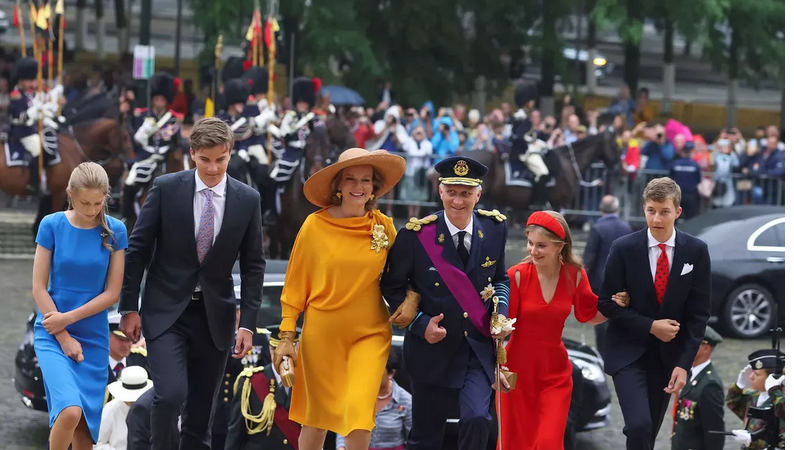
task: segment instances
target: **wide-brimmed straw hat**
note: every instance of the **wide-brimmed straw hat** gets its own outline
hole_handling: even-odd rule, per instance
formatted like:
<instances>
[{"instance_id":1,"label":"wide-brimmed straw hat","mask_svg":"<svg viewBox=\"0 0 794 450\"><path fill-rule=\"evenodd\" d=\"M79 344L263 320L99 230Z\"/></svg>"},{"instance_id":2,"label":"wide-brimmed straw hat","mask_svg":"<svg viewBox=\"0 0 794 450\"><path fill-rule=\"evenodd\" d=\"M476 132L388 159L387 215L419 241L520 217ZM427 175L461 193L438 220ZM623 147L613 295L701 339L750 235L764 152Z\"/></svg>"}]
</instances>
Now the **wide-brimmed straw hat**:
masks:
<instances>
[{"instance_id":1,"label":"wide-brimmed straw hat","mask_svg":"<svg viewBox=\"0 0 794 450\"><path fill-rule=\"evenodd\" d=\"M144 393L153 387L153 382L148 377L148 373L143 367L137 366L129 366L122 370L118 380L108 385L107 389L114 398L124 402L135 402Z\"/></svg>"},{"instance_id":2,"label":"wide-brimmed straw hat","mask_svg":"<svg viewBox=\"0 0 794 450\"><path fill-rule=\"evenodd\" d=\"M331 205L332 185L334 179L339 172L348 167L363 165L369 165L373 166L382 179L383 187L374 195L378 198L384 195L398 183L404 174L406 163L405 159L397 155L393 155L384 150L367 151L361 148L352 148L343 152L339 157L337 162L316 172L305 182L303 190L305 197L313 204L320 207L326 207Z\"/></svg>"}]
</instances>

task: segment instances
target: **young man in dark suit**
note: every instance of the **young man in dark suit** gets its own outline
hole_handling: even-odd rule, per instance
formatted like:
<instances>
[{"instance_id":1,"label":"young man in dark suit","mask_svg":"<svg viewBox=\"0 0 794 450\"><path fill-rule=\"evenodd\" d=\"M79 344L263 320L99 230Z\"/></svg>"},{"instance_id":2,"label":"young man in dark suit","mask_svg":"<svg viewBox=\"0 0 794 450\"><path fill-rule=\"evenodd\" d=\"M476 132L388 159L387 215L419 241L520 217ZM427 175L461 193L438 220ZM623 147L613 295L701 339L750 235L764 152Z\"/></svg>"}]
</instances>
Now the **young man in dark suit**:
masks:
<instances>
[{"instance_id":1,"label":"young man in dark suit","mask_svg":"<svg viewBox=\"0 0 794 450\"><path fill-rule=\"evenodd\" d=\"M225 175L235 137L228 125L216 117L196 121L190 136L190 152L197 169L165 175L157 178L142 208L129 241L120 310L123 317L120 326L125 335L137 342L143 329L147 342L150 371L155 393L151 411L152 450L172 450L173 430L183 407L180 450L210 450L211 426L227 356L232 348L235 358L243 358L252 347L252 336L260 304L265 263L264 259L259 194L250 187ZM239 327L235 327L236 304L231 271L239 256L241 273L241 299ZM148 273L139 313L138 296L145 269Z\"/></svg>"},{"instance_id":2,"label":"young man in dark suit","mask_svg":"<svg viewBox=\"0 0 794 450\"><path fill-rule=\"evenodd\" d=\"M680 187L668 177L653 180L646 186L643 196L647 228L616 240L608 256L599 297L598 310L609 319L604 352L605 371L612 376L625 421L624 433L628 450L652 450L671 395L680 391L687 381L687 375L702 341L711 306L711 265L707 245L702 241L675 228L675 221L682 213ZM611 300L614 293L627 290L631 301L625 308Z\"/></svg>"}]
</instances>

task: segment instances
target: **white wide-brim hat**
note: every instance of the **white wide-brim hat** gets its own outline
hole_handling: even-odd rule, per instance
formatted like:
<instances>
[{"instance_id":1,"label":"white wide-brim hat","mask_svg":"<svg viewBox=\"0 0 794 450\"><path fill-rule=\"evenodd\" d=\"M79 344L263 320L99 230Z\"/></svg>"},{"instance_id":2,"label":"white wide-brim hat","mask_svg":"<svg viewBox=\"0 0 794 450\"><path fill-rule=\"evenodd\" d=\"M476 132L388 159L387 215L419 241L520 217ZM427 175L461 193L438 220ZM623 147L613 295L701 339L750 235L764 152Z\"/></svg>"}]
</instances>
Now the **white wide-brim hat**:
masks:
<instances>
[{"instance_id":1,"label":"white wide-brim hat","mask_svg":"<svg viewBox=\"0 0 794 450\"><path fill-rule=\"evenodd\" d=\"M113 397L121 401L128 402L135 402L144 393L153 387L153 382L148 377L148 373L143 367L137 366L129 366L122 370L118 380L107 386L108 390Z\"/></svg>"}]
</instances>

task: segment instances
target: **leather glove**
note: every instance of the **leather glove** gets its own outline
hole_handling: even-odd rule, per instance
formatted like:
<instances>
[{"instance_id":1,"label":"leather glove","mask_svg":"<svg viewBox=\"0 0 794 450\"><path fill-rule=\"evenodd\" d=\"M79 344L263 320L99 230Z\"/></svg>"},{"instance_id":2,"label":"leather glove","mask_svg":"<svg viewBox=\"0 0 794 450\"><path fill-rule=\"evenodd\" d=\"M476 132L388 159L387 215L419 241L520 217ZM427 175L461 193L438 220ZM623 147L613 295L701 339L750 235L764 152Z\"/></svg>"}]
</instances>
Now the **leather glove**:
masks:
<instances>
[{"instance_id":1,"label":"leather glove","mask_svg":"<svg viewBox=\"0 0 794 450\"><path fill-rule=\"evenodd\" d=\"M733 435L732 438L737 442L745 446L749 446L751 443L751 436L749 432L745 430L732 430Z\"/></svg>"},{"instance_id":2,"label":"leather glove","mask_svg":"<svg viewBox=\"0 0 794 450\"><path fill-rule=\"evenodd\" d=\"M742 370L739 374L737 379L736 386L743 390L750 386L751 382L750 381L750 375L753 371L752 367L748 363Z\"/></svg>"},{"instance_id":3,"label":"leather glove","mask_svg":"<svg viewBox=\"0 0 794 450\"><path fill-rule=\"evenodd\" d=\"M409 288L406 293L406 296L403 302L397 309L394 314L390 317L389 321L395 324L401 329L403 329L410 325L416 316L418 307L421 297L418 293Z\"/></svg>"},{"instance_id":4,"label":"leather glove","mask_svg":"<svg viewBox=\"0 0 794 450\"><path fill-rule=\"evenodd\" d=\"M286 387L291 387L291 385L294 380L284 376L288 374L293 376L295 363L297 356L294 345L294 340L296 333L293 331L286 331L279 334L280 342L274 351L274 358L273 363L277 368L282 378L288 378L287 380L283 380L283 382Z\"/></svg>"},{"instance_id":5,"label":"leather glove","mask_svg":"<svg viewBox=\"0 0 794 450\"><path fill-rule=\"evenodd\" d=\"M784 375L780 375L780 376L776 378L776 376L770 374L767 378L765 382L765 390L768 391L772 388L778 386L782 384L784 384L785 377Z\"/></svg>"}]
</instances>

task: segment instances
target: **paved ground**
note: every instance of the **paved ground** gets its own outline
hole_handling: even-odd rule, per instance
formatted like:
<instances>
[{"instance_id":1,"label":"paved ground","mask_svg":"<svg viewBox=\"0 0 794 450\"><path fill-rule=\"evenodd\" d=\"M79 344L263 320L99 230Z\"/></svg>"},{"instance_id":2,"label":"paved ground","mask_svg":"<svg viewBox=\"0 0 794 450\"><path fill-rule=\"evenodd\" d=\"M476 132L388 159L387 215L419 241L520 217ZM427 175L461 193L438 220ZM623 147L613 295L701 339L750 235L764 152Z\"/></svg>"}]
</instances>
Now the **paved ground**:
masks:
<instances>
[{"instance_id":1,"label":"paved ground","mask_svg":"<svg viewBox=\"0 0 794 450\"><path fill-rule=\"evenodd\" d=\"M25 328L26 319L34 306L30 290L31 261L0 261L0 309L2 313L0 317L0 450L38 450L46 448L47 429L47 414L28 410L22 405L12 383L14 372L14 358ZM714 361L720 372L727 388L744 365L748 354L757 349L769 345L768 341L740 341L729 339L716 349ZM579 450L613 450L624 446L624 438L621 432L623 423L617 399L613 396L611 424L608 428L579 434L581 443ZM567 325L564 335L594 345L595 340L593 326L577 324L574 320ZM525 248L523 241L516 239L510 242L508 248L508 262L513 265L524 256ZM658 440L656 450L669 450L670 420L669 415ZM726 410L726 428L731 429L740 427L740 421ZM730 442L724 447L728 450L739 449L738 445Z\"/></svg>"}]
</instances>

